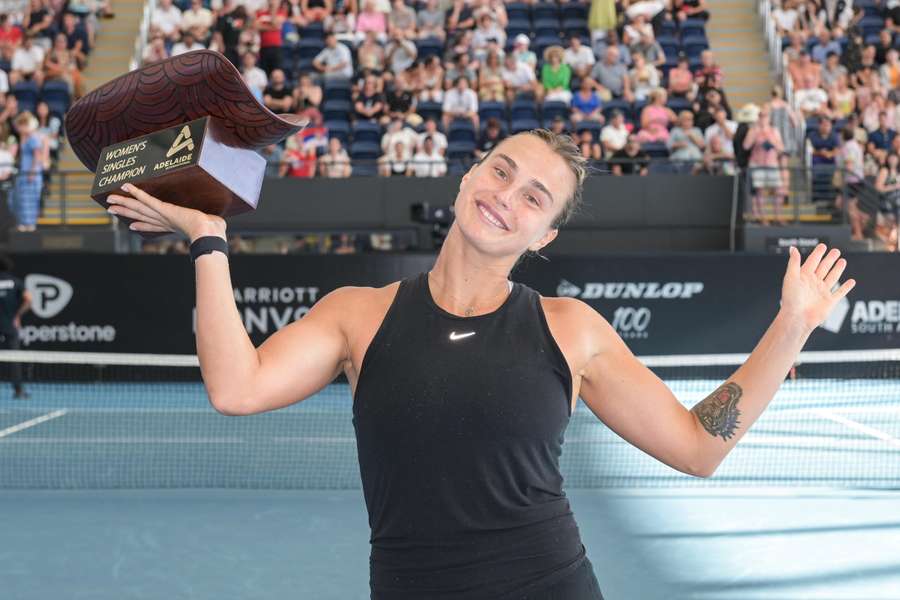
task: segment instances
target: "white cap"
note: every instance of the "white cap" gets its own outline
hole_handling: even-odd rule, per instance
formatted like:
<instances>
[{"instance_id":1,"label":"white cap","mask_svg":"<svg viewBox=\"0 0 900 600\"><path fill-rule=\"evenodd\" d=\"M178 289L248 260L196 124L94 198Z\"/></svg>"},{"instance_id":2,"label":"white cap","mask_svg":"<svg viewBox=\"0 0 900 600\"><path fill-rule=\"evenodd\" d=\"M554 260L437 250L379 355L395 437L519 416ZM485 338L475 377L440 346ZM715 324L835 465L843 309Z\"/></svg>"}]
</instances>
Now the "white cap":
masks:
<instances>
[{"instance_id":1,"label":"white cap","mask_svg":"<svg viewBox=\"0 0 900 600\"><path fill-rule=\"evenodd\" d=\"M530 43L530 38L526 35L520 32L514 39L514 44L525 44L527 47Z\"/></svg>"}]
</instances>

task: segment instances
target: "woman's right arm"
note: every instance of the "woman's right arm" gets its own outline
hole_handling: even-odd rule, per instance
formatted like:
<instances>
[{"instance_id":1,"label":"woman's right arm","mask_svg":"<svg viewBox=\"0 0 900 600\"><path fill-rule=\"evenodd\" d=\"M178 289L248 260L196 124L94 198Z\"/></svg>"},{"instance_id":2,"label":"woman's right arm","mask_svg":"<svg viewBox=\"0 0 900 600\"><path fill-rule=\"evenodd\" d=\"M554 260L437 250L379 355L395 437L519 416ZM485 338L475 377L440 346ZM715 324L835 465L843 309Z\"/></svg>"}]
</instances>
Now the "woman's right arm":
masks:
<instances>
[{"instance_id":1,"label":"woman's right arm","mask_svg":"<svg viewBox=\"0 0 900 600\"><path fill-rule=\"evenodd\" d=\"M195 265L197 328L197 352L203 379L211 405L224 415L247 415L273 410L301 401L324 387L338 375L344 362L350 357L342 323L342 315L354 313L347 303L355 297L354 288L341 288L330 293L317 302L304 317L275 332L259 348L255 348L243 324L235 302L227 257L219 251L198 256ZM110 212L135 220L130 229L137 231L178 231L187 235L191 242L200 237L210 235L225 238L225 222L222 218L162 201L130 185L125 191L134 196L109 195Z\"/></svg>"}]
</instances>

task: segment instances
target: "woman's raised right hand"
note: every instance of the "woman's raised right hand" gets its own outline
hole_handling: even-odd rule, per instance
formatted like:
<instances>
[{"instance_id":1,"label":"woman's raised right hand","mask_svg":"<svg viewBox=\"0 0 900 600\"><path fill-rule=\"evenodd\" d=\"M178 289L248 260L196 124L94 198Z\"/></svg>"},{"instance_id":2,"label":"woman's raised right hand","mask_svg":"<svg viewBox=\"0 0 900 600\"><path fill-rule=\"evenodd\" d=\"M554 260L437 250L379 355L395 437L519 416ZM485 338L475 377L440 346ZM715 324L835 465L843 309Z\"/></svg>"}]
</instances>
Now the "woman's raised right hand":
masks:
<instances>
[{"instance_id":1,"label":"woman's raised right hand","mask_svg":"<svg viewBox=\"0 0 900 600\"><path fill-rule=\"evenodd\" d=\"M189 238L191 242L198 237L205 235L219 235L224 238L226 229L225 220L221 217L161 200L141 190L132 184L125 184L121 188L134 197L112 194L107 197L107 201L110 205L107 212L133 220L129 228L134 231L159 232L180 232Z\"/></svg>"}]
</instances>

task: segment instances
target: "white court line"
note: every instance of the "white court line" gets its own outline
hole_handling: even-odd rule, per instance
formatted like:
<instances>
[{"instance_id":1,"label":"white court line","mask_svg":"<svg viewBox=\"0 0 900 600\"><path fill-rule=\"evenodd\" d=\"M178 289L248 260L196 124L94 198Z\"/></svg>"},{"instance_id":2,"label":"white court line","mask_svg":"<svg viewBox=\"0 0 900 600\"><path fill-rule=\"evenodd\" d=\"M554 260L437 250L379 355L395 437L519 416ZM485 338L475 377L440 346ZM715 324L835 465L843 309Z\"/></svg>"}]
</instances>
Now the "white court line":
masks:
<instances>
[{"instance_id":1,"label":"white court line","mask_svg":"<svg viewBox=\"0 0 900 600\"><path fill-rule=\"evenodd\" d=\"M821 409L814 409L810 411L822 417L847 426L848 427L882 440L887 442L893 446L900 447L900 440L882 431L851 420L839 415L834 414L829 411Z\"/></svg>"},{"instance_id":2,"label":"white court line","mask_svg":"<svg viewBox=\"0 0 900 600\"><path fill-rule=\"evenodd\" d=\"M0 438L8 436L23 430L62 416L66 414L67 410L57 410L18 424L0 431Z\"/></svg>"}]
</instances>

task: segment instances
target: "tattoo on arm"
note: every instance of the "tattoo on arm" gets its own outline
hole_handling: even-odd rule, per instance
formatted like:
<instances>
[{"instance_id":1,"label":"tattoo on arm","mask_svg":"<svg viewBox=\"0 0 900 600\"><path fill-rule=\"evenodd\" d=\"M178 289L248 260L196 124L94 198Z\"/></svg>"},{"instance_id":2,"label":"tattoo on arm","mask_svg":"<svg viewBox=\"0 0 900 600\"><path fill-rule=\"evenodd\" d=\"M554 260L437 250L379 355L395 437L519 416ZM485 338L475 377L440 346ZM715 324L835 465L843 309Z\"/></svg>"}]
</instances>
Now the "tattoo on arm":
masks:
<instances>
[{"instance_id":1,"label":"tattoo on arm","mask_svg":"<svg viewBox=\"0 0 900 600\"><path fill-rule=\"evenodd\" d=\"M740 412L737 408L737 403L742 395L742 389L735 382L726 382L711 394L692 408L691 411L696 415L703 426L713 437L721 436L724 442L733 436L739 422Z\"/></svg>"}]
</instances>

